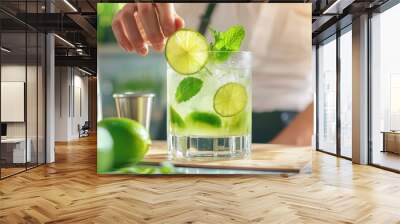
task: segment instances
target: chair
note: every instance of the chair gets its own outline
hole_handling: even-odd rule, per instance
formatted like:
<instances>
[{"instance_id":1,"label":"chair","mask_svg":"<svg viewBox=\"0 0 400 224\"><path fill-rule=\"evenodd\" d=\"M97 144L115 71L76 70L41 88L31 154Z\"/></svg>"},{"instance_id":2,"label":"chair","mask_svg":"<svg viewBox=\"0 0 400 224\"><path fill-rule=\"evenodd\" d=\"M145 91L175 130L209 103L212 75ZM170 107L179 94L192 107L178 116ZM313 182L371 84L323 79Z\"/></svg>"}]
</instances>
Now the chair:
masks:
<instances>
[{"instance_id":1,"label":"chair","mask_svg":"<svg viewBox=\"0 0 400 224\"><path fill-rule=\"evenodd\" d=\"M78 123L78 128L79 138L83 137L87 137L89 134L90 125L89 121L85 121L85 122L81 127Z\"/></svg>"}]
</instances>

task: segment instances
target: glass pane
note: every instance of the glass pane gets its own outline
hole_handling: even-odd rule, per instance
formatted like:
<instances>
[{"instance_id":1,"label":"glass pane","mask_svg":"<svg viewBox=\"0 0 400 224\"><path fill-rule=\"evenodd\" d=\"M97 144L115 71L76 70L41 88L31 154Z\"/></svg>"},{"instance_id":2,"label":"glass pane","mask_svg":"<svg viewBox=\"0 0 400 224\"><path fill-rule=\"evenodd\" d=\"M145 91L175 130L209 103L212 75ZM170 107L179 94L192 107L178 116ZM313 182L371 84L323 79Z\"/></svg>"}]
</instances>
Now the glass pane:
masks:
<instances>
[{"instance_id":1,"label":"glass pane","mask_svg":"<svg viewBox=\"0 0 400 224\"><path fill-rule=\"evenodd\" d=\"M372 78L371 82L372 88L372 131L372 163L393 169L400 170L400 105L399 101L400 91L400 64L398 59L398 55L400 51L400 34L397 29L400 18L400 5L397 5L392 8L380 14L375 15L372 19L372 53Z\"/></svg>"},{"instance_id":2,"label":"glass pane","mask_svg":"<svg viewBox=\"0 0 400 224\"><path fill-rule=\"evenodd\" d=\"M7 29L2 29L1 32L1 88L1 104L0 108L1 112L2 135L1 140L1 157L2 177L8 176L25 170L26 162L30 160L31 151L26 141L25 97L26 91L26 34L24 30L15 30L11 31ZM2 20L8 16L0 13Z\"/></svg>"},{"instance_id":3,"label":"glass pane","mask_svg":"<svg viewBox=\"0 0 400 224\"><path fill-rule=\"evenodd\" d=\"M27 105L26 109L27 111L27 135L28 149L30 148L31 153L27 164L28 168L33 167L37 165L37 156L38 158L37 149L37 131L38 133L37 126L38 128L37 121L37 100L38 96L37 79L37 75L38 71L37 65L38 61L37 52L38 38L36 32L28 32L27 35L28 50L27 75L26 87L27 89L26 101Z\"/></svg>"},{"instance_id":4,"label":"glass pane","mask_svg":"<svg viewBox=\"0 0 400 224\"><path fill-rule=\"evenodd\" d=\"M38 149L38 164L42 164L45 163L45 71L44 66L45 68L45 59L46 55L45 50L45 35L40 33L38 37L39 39L38 44L38 61L39 59L38 68L38 75L37 79L38 83L38 141L37 145Z\"/></svg>"},{"instance_id":5,"label":"glass pane","mask_svg":"<svg viewBox=\"0 0 400 224\"><path fill-rule=\"evenodd\" d=\"M318 92L319 96L318 101L319 112L318 129L319 130L318 137L318 145L319 149L327 152L336 153L336 41L334 38L333 40L325 44L319 46L318 51L318 63L319 67L318 76Z\"/></svg>"},{"instance_id":6,"label":"glass pane","mask_svg":"<svg viewBox=\"0 0 400 224\"><path fill-rule=\"evenodd\" d=\"M340 38L340 65L341 70L340 87L340 108L341 130L341 155L351 158L352 156L352 34L351 30L343 34Z\"/></svg>"}]
</instances>

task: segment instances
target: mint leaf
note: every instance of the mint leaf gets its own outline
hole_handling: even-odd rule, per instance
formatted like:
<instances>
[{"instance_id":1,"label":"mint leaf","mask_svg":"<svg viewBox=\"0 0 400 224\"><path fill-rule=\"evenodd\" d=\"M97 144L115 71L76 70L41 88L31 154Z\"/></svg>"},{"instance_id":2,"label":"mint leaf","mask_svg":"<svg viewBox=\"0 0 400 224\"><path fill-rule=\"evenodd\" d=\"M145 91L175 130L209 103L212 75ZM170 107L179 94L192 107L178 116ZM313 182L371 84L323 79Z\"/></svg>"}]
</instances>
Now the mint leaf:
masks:
<instances>
[{"instance_id":1,"label":"mint leaf","mask_svg":"<svg viewBox=\"0 0 400 224\"><path fill-rule=\"evenodd\" d=\"M175 167L172 163L168 161L165 161L160 164L160 167L161 165L160 170L159 168L161 174L170 174L175 173Z\"/></svg>"},{"instance_id":2,"label":"mint leaf","mask_svg":"<svg viewBox=\"0 0 400 224\"><path fill-rule=\"evenodd\" d=\"M153 174L157 171L155 167L148 166L134 165L136 166L126 167L122 168L118 170L119 173L128 174Z\"/></svg>"},{"instance_id":3,"label":"mint leaf","mask_svg":"<svg viewBox=\"0 0 400 224\"><path fill-rule=\"evenodd\" d=\"M177 126L178 127L182 128L186 125L185 124L183 120L179 114L179 113L175 111L175 110L171 105L170 110L170 117L171 123Z\"/></svg>"},{"instance_id":4,"label":"mint leaf","mask_svg":"<svg viewBox=\"0 0 400 224\"><path fill-rule=\"evenodd\" d=\"M193 124L202 124L217 128L221 127L222 123L220 117L213 113L205 112L195 112L197 111L190 113L187 118L189 122L190 122Z\"/></svg>"},{"instance_id":5,"label":"mint leaf","mask_svg":"<svg viewBox=\"0 0 400 224\"><path fill-rule=\"evenodd\" d=\"M227 60L230 55L233 51L238 51L245 36L245 30L242 26L238 25L230 27L227 31L224 32L220 32L210 28L209 29L211 33L214 38L214 42L210 44L211 48L211 51L222 51L220 52L214 52L212 56L211 54L212 59L219 61L223 61Z\"/></svg>"},{"instance_id":6,"label":"mint leaf","mask_svg":"<svg viewBox=\"0 0 400 224\"><path fill-rule=\"evenodd\" d=\"M126 167L121 168L117 170L116 169L116 173L121 174L172 174L176 172L175 167L172 163L168 161L163 161L165 162L160 163L160 166L144 165L137 165Z\"/></svg>"},{"instance_id":7,"label":"mint leaf","mask_svg":"<svg viewBox=\"0 0 400 224\"><path fill-rule=\"evenodd\" d=\"M200 79L192 77L188 77L188 78L183 79L179 84L176 91L175 97L177 102L179 103L184 102L190 99L198 93L202 87L203 83L204 82Z\"/></svg>"}]
</instances>

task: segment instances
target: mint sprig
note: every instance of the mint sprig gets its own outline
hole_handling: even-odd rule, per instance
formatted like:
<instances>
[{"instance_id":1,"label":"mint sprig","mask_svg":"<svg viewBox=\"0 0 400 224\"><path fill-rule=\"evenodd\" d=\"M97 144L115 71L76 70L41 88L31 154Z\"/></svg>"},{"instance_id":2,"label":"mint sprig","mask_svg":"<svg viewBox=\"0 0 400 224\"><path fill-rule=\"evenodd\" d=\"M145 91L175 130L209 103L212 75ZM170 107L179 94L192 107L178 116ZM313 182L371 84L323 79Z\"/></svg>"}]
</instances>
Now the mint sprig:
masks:
<instances>
[{"instance_id":1,"label":"mint sprig","mask_svg":"<svg viewBox=\"0 0 400 224\"><path fill-rule=\"evenodd\" d=\"M242 42L245 36L245 30L243 26L239 25L236 25L231 27L228 30L224 32L220 32L210 28L209 29L211 33L214 38L214 42L211 43L210 46L211 51L221 51L219 52L213 52L210 58L218 62L223 62L227 60L231 54L232 52L237 51L239 50Z\"/></svg>"}]
</instances>

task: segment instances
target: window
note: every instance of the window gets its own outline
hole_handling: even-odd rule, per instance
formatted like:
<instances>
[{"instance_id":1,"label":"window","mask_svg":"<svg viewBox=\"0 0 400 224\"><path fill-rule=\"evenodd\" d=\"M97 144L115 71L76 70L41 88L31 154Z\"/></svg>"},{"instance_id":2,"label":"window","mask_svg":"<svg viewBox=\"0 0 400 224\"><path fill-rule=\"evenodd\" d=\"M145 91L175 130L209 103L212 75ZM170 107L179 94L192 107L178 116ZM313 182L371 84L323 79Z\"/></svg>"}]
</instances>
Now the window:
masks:
<instances>
[{"instance_id":1,"label":"window","mask_svg":"<svg viewBox=\"0 0 400 224\"><path fill-rule=\"evenodd\" d=\"M1 100L0 110L1 114L0 118L2 136L0 147L0 179L10 176L45 163L45 60L46 56L45 47L46 41L44 33L28 26L21 21L12 16L14 13L7 14L3 10L0 14L0 84ZM45 4L44 0L40 1L0 1L0 7L2 8L17 10L21 17L27 13L38 13L42 10L41 6Z\"/></svg>"},{"instance_id":2,"label":"window","mask_svg":"<svg viewBox=\"0 0 400 224\"><path fill-rule=\"evenodd\" d=\"M371 19L371 48L371 64L372 68L371 75L371 96L370 100L371 106L370 116L371 120L371 128L370 133L372 144L370 159L373 164L397 170L400 170L400 65L399 61L400 43L400 34L398 31L398 21L400 21L400 5L397 5L381 13L375 14Z\"/></svg>"},{"instance_id":3,"label":"window","mask_svg":"<svg viewBox=\"0 0 400 224\"><path fill-rule=\"evenodd\" d=\"M341 120L340 129L340 146L341 156L352 158L352 38L351 25L343 30L340 39L340 122Z\"/></svg>"},{"instance_id":4,"label":"window","mask_svg":"<svg viewBox=\"0 0 400 224\"><path fill-rule=\"evenodd\" d=\"M336 36L331 37L324 43L320 44L318 48L318 109L318 149L324 151L332 153L336 153L336 40Z\"/></svg>"}]
</instances>

